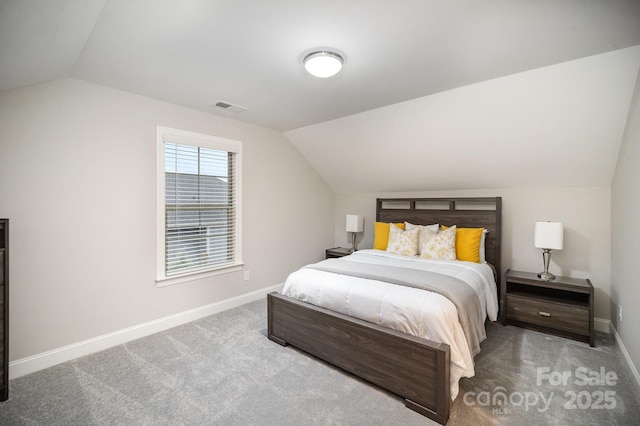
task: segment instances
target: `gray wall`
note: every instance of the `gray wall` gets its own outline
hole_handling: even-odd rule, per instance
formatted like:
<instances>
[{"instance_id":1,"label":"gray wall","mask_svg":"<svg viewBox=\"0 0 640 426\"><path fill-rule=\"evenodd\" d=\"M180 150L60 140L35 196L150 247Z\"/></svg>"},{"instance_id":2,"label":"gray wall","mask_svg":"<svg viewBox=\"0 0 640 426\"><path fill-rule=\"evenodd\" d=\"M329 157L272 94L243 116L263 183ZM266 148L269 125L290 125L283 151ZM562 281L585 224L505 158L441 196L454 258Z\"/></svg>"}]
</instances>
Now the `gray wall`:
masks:
<instances>
[{"instance_id":1,"label":"gray wall","mask_svg":"<svg viewBox=\"0 0 640 426\"><path fill-rule=\"evenodd\" d=\"M611 306L612 320L630 357L636 368L640 368L640 334L637 329L640 322L640 310L637 306L640 302L640 282L638 266L640 257L640 142L640 74L639 74L614 177L612 187L612 220L611 224L612 236L611 264L612 270ZM615 311L622 305L623 318L620 322ZM640 379L636 370L636 381Z\"/></svg>"},{"instance_id":2,"label":"gray wall","mask_svg":"<svg viewBox=\"0 0 640 426\"><path fill-rule=\"evenodd\" d=\"M0 93L0 216L11 219L11 361L20 359L272 286L283 282L292 270L323 257L324 249L333 243L333 192L281 133L77 80L67 79ZM156 130L159 125L238 140L243 142L243 259L251 280L244 281L242 271L160 288L156 287Z\"/></svg>"}]
</instances>

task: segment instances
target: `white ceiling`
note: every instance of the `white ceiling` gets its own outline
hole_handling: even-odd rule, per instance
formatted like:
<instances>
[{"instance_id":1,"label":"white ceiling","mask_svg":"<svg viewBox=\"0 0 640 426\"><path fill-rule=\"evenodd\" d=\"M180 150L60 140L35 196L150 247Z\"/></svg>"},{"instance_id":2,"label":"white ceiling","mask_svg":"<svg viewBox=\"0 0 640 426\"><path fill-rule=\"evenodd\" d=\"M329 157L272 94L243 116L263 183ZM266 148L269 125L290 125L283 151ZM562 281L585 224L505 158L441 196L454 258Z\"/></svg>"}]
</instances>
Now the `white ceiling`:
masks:
<instances>
[{"instance_id":1,"label":"white ceiling","mask_svg":"<svg viewBox=\"0 0 640 426\"><path fill-rule=\"evenodd\" d=\"M77 78L282 131L294 129L511 74L640 44L640 2L636 0L359 0L268 0L0 0L0 91L65 77ZM301 62L303 55L316 47L334 47L346 57L344 70L333 79L318 79L305 74ZM249 108L240 114L209 107L219 99Z\"/></svg>"},{"instance_id":2,"label":"white ceiling","mask_svg":"<svg viewBox=\"0 0 640 426\"><path fill-rule=\"evenodd\" d=\"M589 186L609 186L612 180L640 67L640 46L628 48L524 72L432 95L285 132L286 136L337 193L392 192L526 187Z\"/></svg>"}]
</instances>

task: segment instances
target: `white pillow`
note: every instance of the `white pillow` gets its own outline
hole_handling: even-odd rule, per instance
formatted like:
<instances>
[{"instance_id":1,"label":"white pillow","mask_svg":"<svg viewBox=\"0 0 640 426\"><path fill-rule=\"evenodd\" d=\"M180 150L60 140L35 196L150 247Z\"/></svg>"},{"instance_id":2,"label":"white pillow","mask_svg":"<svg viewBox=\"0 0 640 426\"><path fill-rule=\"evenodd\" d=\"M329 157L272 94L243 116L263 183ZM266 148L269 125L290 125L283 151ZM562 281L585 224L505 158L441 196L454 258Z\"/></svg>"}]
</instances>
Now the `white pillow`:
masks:
<instances>
[{"instance_id":1,"label":"white pillow","mask_svg":"<svg viewBox=\"0 0 640 426\"><path fill-rule=\"evenodd\" d=\"M405 230L410 230L415 228L419 228L420 230L424 229L428 229L432 231L437 233L438 232L440 228L439 224L425 225L416 225L405 221ZM422 239L422 234L420 231L418 242L418 253L416 254L420 255L421 253Z\"/></svg>"},{"instance_id":2,"label":"white pillow","mask_svg":"<svg viewBox=\"0 0 640 426\"><path fill-rule=\"evenodd\" d=\"M488 232L488 230L484 229L482 233L480 245L480 263L487 263L485 256L485 239Z\"/></svg>"},{"instance_id":3,"label":"white pillow","mask_svg":"<svg viewBox=\"0 0 640 426\"><path fill-rule=\"evenodd\" d=\"M405 256L414 256L417 254L418 246L418 239L420 228L414 228L410 230L404 230L392 223L390 223L390 232L388 245L386 251L388 252Z\"/></svg>"},{"instance_id":4,"label":"white pillow","mask_svg":"<svg viewBox=\"0 0 640 426\"><path fill-rule=\"evenodd\" d=\"M427 259L452 260L456 260L456 248L455 244L456 236L456 227L455 225L437 233L435 233L428 229L421 229L422 236L421 257Z\"/></svg>"}]
</instances>

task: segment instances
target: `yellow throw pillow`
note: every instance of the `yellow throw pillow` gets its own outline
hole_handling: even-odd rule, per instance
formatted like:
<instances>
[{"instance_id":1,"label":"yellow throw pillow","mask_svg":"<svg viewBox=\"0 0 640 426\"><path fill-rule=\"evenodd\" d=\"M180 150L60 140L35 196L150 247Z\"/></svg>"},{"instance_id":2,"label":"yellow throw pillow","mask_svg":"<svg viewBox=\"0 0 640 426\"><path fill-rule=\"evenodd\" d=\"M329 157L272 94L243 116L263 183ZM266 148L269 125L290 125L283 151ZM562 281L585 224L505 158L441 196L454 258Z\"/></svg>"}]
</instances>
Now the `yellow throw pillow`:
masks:
<instances>
[{"instance_id":1,"label":"yellow throw pillow","mask_svg":"<svg viewBox=\"0 0 640 426\"><path fill-rule=\"evenodd\" d=\"M372 248L380 250L386 250L388 245L390 229L389 223L379 222L374 222L374 244ZM404 223L397 223L396 225L402 229L406 228Z\"/></svg>"},{"instance_id":2,"label":"yellow throw pillow","mask_svg":"<svg viewBox=\"0 0 640 426\"><path fill-rule=\"evenodd\" d=\"M457 228L456 235L456 256L458 260L469 261L471 262L480 263L480 251L481 241L484 229L485 228Z\"/></svg>"}]
</instances>

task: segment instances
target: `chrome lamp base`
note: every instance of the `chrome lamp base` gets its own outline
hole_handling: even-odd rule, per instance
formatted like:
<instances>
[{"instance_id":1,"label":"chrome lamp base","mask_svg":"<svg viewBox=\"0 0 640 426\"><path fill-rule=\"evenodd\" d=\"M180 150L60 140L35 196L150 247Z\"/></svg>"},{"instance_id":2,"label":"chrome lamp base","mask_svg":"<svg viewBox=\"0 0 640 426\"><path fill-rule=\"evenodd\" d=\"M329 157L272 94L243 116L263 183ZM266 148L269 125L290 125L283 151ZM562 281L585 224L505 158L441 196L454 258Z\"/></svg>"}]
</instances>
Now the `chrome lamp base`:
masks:
<instances>
[{"instance_id":1,"label":"chrome lamp base","mask_svg":"<svg viewBox=\"0 0 640 426\"><path fill-rule=\"evenodd\" d=\"M555 279L556 277L556 276L548 272L540 272L542 273L538 273L538 277L542 280L545 281L551 281Z\"/></svg>"},{"instance_id":2,"label":"chrome lamp base","mask_svg":"<svg viewBox=\"0 0 640 426\"><path fill-rule=\"evenodd\" d=\"M352 253L356 251L357 250L356 243L356 232L352 232L352 246L351 251Z\"/></svg>"},{"instance_id":3,"label":"chrome lamp base","mask_svg":"<svg viewBox=\"0 0 640 426\"><path fill-rule=\"evenodd\" d=\"M544 271L538 274L538 276L541 280L546 281L551 281L555 279L556 277L548 271L550 259L550 249L543 249L543 257Z\"/></svg>"}]
</instances>

